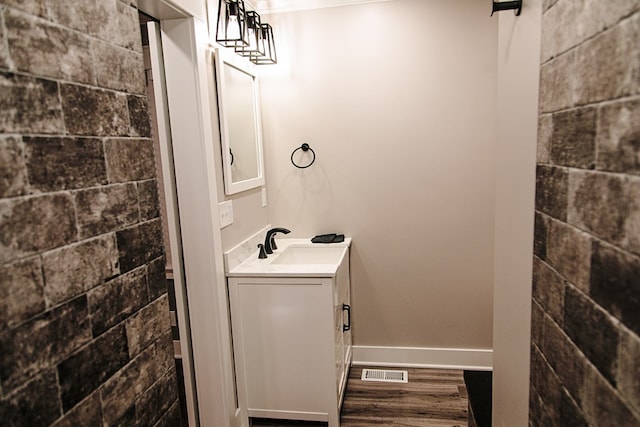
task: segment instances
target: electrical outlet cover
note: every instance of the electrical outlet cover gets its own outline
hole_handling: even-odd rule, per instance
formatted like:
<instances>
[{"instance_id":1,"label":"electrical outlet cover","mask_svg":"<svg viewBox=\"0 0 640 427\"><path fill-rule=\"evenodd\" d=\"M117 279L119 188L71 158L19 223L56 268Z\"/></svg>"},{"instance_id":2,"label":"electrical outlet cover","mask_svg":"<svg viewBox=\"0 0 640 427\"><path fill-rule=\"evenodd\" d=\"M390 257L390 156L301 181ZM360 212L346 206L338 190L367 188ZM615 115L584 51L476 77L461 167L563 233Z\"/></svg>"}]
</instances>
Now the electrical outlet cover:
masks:
<instances>
[{"instance_id":1,"label":"electrical outlet cover","mask_svg":"<svg viewBox=\"0 0 640 427\"><path fill-rule=\"evenodd\" d=\"M220 228L223 228L232 224L233 222L233 209L232 200L219 203Z\"/></svg>"}]
</instances>

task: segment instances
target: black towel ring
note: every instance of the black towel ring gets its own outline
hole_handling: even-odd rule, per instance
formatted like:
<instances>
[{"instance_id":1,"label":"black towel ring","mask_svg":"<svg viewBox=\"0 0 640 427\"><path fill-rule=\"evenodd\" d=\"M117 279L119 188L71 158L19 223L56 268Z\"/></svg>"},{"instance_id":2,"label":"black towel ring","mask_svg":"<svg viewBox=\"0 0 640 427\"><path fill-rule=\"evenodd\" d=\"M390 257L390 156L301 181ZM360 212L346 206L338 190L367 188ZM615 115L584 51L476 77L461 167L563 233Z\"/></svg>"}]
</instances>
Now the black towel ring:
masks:
<instances>
[{"instance_id":1,"label":"black towel ring","mask_svg":"<svg viewBox=\"0 0 640 427\"><path fill-rule=\"evenodd\" d=\"M307 143L303 143L302 145L294 150L291 155L291 163L296 167L302 169L307 168L312 165L315 161L316 156L314 150ZM313 155L312 159L310 163L304 166L301 166L295 163L294 158L295 153L299 150L301 150L304 152L311 151L312 155Z\"/></svg>"}]
</instances>

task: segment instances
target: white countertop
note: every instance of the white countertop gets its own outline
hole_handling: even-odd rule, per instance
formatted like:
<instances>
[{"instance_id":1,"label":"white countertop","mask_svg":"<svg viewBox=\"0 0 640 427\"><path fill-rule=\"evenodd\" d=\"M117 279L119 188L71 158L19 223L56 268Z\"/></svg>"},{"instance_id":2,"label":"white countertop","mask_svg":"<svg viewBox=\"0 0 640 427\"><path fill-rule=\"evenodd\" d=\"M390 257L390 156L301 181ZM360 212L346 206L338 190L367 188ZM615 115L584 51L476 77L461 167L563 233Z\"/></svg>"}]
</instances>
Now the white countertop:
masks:
<instances>
[{"instance_id":1,"label":"white countertop","mask_svg":"<svg viewBox=\"0 0 640 427\"><path fill-rule=\"evenodd\" d=\"M277 238L276 242L278 247L276 250L265 259L258 259L259 252L257 249L252 253L241 263L227 272L227 277L334 277L341 262L326 264L306 264L302 263L290 264L273 264L277 257L285 251L287 247L292 246L335 247L344 247L345 249L343 256L345 256L351 243L351 238L345 238L344 242L325 244L320 243L316 244L312 243L310 238Z\"/></svg>"}]
</instances>

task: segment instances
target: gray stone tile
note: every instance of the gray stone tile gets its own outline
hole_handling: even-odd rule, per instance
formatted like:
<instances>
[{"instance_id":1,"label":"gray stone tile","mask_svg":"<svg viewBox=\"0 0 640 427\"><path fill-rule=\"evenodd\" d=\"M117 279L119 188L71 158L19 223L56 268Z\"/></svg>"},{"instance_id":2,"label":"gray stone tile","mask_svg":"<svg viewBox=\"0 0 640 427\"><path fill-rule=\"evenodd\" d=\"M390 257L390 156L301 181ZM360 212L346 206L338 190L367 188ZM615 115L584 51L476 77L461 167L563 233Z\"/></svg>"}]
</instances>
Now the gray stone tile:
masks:
<instances>
[{"instance_id":1,"label":"gray stone tile","mask_svg":"<svg viewBox=\"0 0 640 427\"><path fill-rule=\"evenodd\" d=\"M49 304L54 305L83 293L116 276L120 273L117 248L114 235L110 234L69 246L43 254L43 269L46 283L45 294Z\"/></svg>"},{"instance_id":2,"label":"gray stone tile","mask_svg":"<svg viewBox=\"0 0 640 427\"><path fill-rule=\"evenodd\" d=\"M606 244L598 242L594 245L592 259L592 268L590 288L590 294L593 299L637 334L640 334L640 292L640 257L631 255Z\"/></svg>"},{"instance_id":3,"label":"gray stone tile","mask_svg":"<svg viewBox=\"0 0 640 427\"><path fill-rule=\"evenodd\" d=\"M536 209L559 220L566 220L567 213L569 174L566 169L552 166L538 165L536 171L535 205Z\"/></svg>"},{"instance_id":4,"label":"gray stone tile","mask_svg":"<svg viewBox=\"0 0 640 427\"><path fill-rule=\"evenodd\" d=\"M117 326L99 337L68 358L57 365L58 375L61 392L62 408L66 411L72 408L95 390L129 362L126 335L123 326Z\"/></svg>"},{"instance_id":5,"label":"gray stone tile","mask_svg":"<svg viewBox=\"0 0 640 427\"><path fill-rule=\"evenodd\" d=\"M590 425L597 426L615 426L636 427L640 425L640 418L629 409L612 386L594 369L589 369L585 374L585 386L583 396L583 403L581 407Z\"/></svg>"},{"instance_id":6,"label":"gray stone tile","mask_svg":"<svg viewBox=\"0 0 640 427\"><path fill-rule=\"evenodd\" d=\"M572 170L569 175L569 205L567 219L569 223L581 229L590 231L597 236L614 243L623 243L626 235L625 227L631 210L631 201L629 197L629 184L625 178L618 175Z\"/></svg>"},{"instance_id":7,"label":"gray stone tile","mask_svg":"<svg viewBox=\"0 0 640 427\"><path fill-rule=\"evenodd\" d=\"M560 404L560 415L559 426L576 427L590 427L581 409L577 405L571 396L567 393L565 389L562 389L562 394Z\"/></svg>"},{"instance_id":8,"label":"gray stone tile","mask_svg":"<svg viewBox=\"0 0 640 427\"><path fill-rule=\"evenodd\" d=\"M68 412L64 414L65 415L50 427L104 427L103 421L100 397L99 392L94 392Z\"/></svg>"},{"instance_id":9,"label":"gray stone tile","mask_svg":"<svg viewBox=\"0 0 640 427\"><path fill-rule=\"evenodd\" d=\"M20 323L41 312L45 309L41 263L39 258L36 257L0 266L0 333L8 328L16 326Z\"/></svg>"},{"instance_id":10,"label":"gray stone tile","mask_svg":"<svg viewBox=\"0 0 640 427\"><path fill-rule=\"evenodd\" d=\"M66 129L69 134L88 136L127 136L129 131L129 121L127 104L125 95L104 90L69 84L62 84L60 89Z\"/></svg>"},{"instance_id":11,"label":"gray stone tile","mask_svg":"<svg viewBox=\"0 0 640 427\"><path fill-rule=\"evenodd\" d=\"M12 69L13 65L9 53L8 46L5 42L6 39L5 34L4 16L4 11L0 9L0 68L8 69Z\"/></svg>"},{"instance_id":12,"label":"gray stone tile","mask_svg":"<svg viewBox=\"0 0 640 427\"><path fill-rule=\"evenodd\" d=\"M545 1L543 8L546 12L542 21L541 42L541 60L543 63L553 58L575 46L581 40L576 40L572 37L576 26L571 24L575 13L575 5L576 1L572 0L554 1L554 7L550 8L550 1Z\"/></svg>"},{"instance_id":13,"label":"gray stone tile","mask_svg":"<svg viewBox=\"0 0 640 427\"><path fill-rule=\"evenodd\" d=\"M94 56L94 65L96 72L97 84L102 87L141 95L146 93L144 70L144 66L142 52L137 52L97 40L92 40L92 49Z\"/></svg>"},{"instance_id":14,"label":"gray stone tile","mask_svg":"<svg viewBox=\"0 0 640 427\"><path fill-rule=\"evenodd\" d=\"M625 236L623 246L635 254L640 255L640 178L636 177L628 177L629 190L630 210L625 226Z\"/></svg>"},{"instance_id":15,"label":"gray stone tile","mask_svg":"<svg viewBox=\"0 0 640 427\"><path fill-rule=\"evenodd\" d=\"M109 180L112 183L154 179L156 176L155 161L153 143L151 139L110 139L105 142L105 151L106 155Z\"/></svg>"},{"instance_id":16,"label":"gray stone tile","mask_svg":"<svg viewBox=\"0 0 640 427\"><path fill-rule=\"evenodd\" d=\"M167 293L167 284L165 262L165 257L160 257L147 264L148 274L149 300L154 300L162 295Z\"/></svg>"},{"instance_id":17,"label":"gray stone tile","mask_svg":"<svg viewBox=\"0 0 640 427\"><path fill-rule=\"evenodd\" d=\"M173 369L163 377L143 395L136 401L136 425L153 426L162 416L178 399L177 384L177 379L175 369Z\"/></svg>"},{"instance_id":18,"label":"gray stone tile","mask_svg":"<svg viewBox=\"0 0 640 427\"><path fill-rule=\"evenodd\" d=\"M75 194L79 231L81 238L86 238L120 229L135 223L139 220L139 213L138 198L135 184L117 184L101 187L97 187L80 191Z\"/></svg>"},{"instance_id":19,"label":"gray stone tile","mask_svg":"<svg viewBox=\"0 0 640 427\"><path fill-rule=\"evenodd\" d=\"M21 199L8 199L0 200L0 263L30 255L40 251L62 246L71 243L77 239L77 233L75 219L75 210L71 198L68 194L56 193L57 194Z\"/></svg>"},{"instance_id":20,"label":"gray stone tile","mask_svg":"<svg viewBox=\"0 0 640 427\"><path fill-rule=\"evenodd\" d=\"M135 402L132 402L125 412L122 417L112 423L109 427L120 427L137 426L136 421L136 411Z\"/></svg>"},{"instance_id":21,"label":"gray stone tile","mask_svg":"<svg viewBox=\"0 0 640 427\"><path fill-rule=\"evenodd\" d=\"M140 353L143 349L152 344L160 337L166 334L170 329L169 311L168 296L164 295L138 312L138 313L130 318L126 323L129 351L132 356Z\"/></svg>"},{"instance_id":22,"label":"gray stone tile","mask_svg":"<svg viewBox=\"0 0 640 427\"><path fill-rule=\"evenodd\" d=\"M532 301L531 324L531 340L534 345L538 347L542 346L543 339L544 319L544 312L541 306L534 300Z\"/></svg>"},{"instance_id":23,"label":"gray stone tile","mask_svg":"<svg viewBox=\"0 0 640 427\"><path fill-rule=\"evenodd\" d=\"M585 292L588 292L590 279L590 268L592 248L592 239L589 234L583 232L565 223L554 220L548 220L548 227L547 254L547 263L577 287Z\"/></svg>"},{"instance_id":24,"label":"gray stone tile","mask_svg":"<svg viewBox=\"0 0 640 427\"><path fill-rule=\"evenodd\" d=\"M124 320L143 307L148 301L146 269L140 268L118 277L108 282L89 291L88 296L89 309L91 316L92 328L93 336L95 337L101 334L113 326Z\"/></svg>"},{"instance_id":25,"label":"gray stone tile","mask_svg":"<svg viewBox=\"0 0 640 427\"><path fill-rule=\"evenodd\" d=\"M632 18L623 21L613 28L600 34L576 48L575 100L578 105L617 98L640 93L640 56L628 53L640 51L640 14L636 13Z\"/></svg>"},{"instance_id":26,"label":"gray stone tile","mask_svg":"<svg viewBox=\"0 0 640 427\"><path fill-rule=\"evenodd\" d=\"M119 371L104 384L101 388L101 397L104 407L103 411L106 425L111 425L123 416L137 398L161 377L155 357L155 347L151 346L136 357L129 364Z\"/></svg>"},{"instance_id":27,"label":"gray stone tile","mask_svg":"<svg viewBox=\"0 0 640 427\"><path fill-rule=\"evenodd\" d=\"M107 39L119 37L116 35L108 37L109 31L113 31L117 28L114 22L117 18L116 0L96 1L97 0L83 1L74 0L64 2L52 0L48 0L49 17L56 23L67 28L70 28L94 36L107 36Z\"/></svg>"},{"instance_id":28,"label":"gray stone tile","mask_svg":"<svg viewBox=\"0 0 640 427\"><path fill-rule=\"evenodd\" d=\"M533 254L537 257L544 261L547 257L547 223L549 220L546 215L545 215L537 211L536 210L534 218L533 239Z\"/></svg>"},{"instance_id":29,"label":"gray stone tile","mask_svg":"<svg viewBox=\"0 0 640 427\"><path fill-rule=\"evenodd\" d=\"M33 0L29 1L19 0L3 0L3 4L8 7L14 8L33 15L43 17L47 17L47 11L46 0Z\"/></svg>"},{"instance_id":30,"label":"gray stone tile","mask_svg":"<svg viewBox=\"0 0 640 427\"><path fill-rule=\"evenodd\" d=\"M38 377L31 381L11 395L0 400L0 418L3 426L48 426L61 415L59 399L58 398L58 387L54 370L48 370Z\"/></svg>"},{"instance_id":31,"label":"gray stone tile","mask_svg":"<svg viewBox=\"0 0 640 427\"><path fill-rule=\"evenodd\" d=\"M535 301L539 303L542 308L560 325L562 325L564 312L565 282L559 275L544 262L534 258L533 271L533 296Z\"/></svg>"},{"instance_id":32,"label":"gray stone tile","mask_svg":"<svg viewBox=\"0 0 640 427\"><path fill-rule=\"evenodd\" d=\"M600 107L598 114L598 131L596 140L597 146L597 169L634 174L640 174L640 100L622 101Z\"/></svg>"},{"instance_id":33,"label":"gray stone tile","mask_svg":"<svg viewBox=\"0 0 640 427\"><path fill-rule=\"evenodd\" d=\"M542 260L546 260L547 246L547 228L548 218L543 214L537 211L536 210L534 218L534 255Z\"/></svg>"},{"instance_id":34,"label":"gray stone tile","mask_svg":"<svg viewBox=\"0 0 640 427\"><path fill-rule=\"evenodd\" d=\"M0 198L3 198L22 195L26 193L28 182L28 178L25 157L25 146L20 136L6 136L4 135L0 137L0 163L3 167L0 170Z\"/></svg>"},{"instance_id":35,"label":"gray stone tile","mask_svg":"<svg viewBox=\"0 0 640 427\"><path fill-rule=\"evenodd\" d=\"M531 366L530 381L542 399L544 410L544 414L546 418L544 425L559 425L561 409L561 396L562 390L560 381L540 352L535 347L531 354Z\"/></svg>"},{"instance_id":36,"label":"gray stone tile","mask_svg":"<svg viewBox=\"0 0 640 427\"><path fill-rule=\"evenodd\" d=\"M536 389L530 383L529 392L530 393L529 398L529 427L546 427L548 426L543 426L542 421L544 410L543 406L544 406L542 399ZM473 426L470 422L469 427Z\"/></svg>"},{"instance_id":37,"label":"gray stone tile","mask_svg":"<svg viewBox=\"0 0 640 427\"><path fill-rule=\"evenodd\" d=\"M550 156L551 163L559 165L588 169L593 169L595 165L596 108L579 108L560 112L552 114L553 128L551 137Z\"/></svg>"},{"instance_id":38,"label":"gray stone tile","mask_svg":"<svg viewBox=\"0 0 640 427\"><path fill-rule=\"evenodd\" d=\"M542 351L546 359L560 379L563 385L574 398L578 404L582 404L582 394L584 386L584 375L588 368L588 362L586 358L569 338L549 316L545 317L544 332Z\"/></svg>"},{"instance_id":39,"label":"gray stone tile","mask_svg":"<svg viewBox=\"0 0 640 427\"><path fill-rule=\"evenodd\" d=\"M129 95L128 98L129 119L131 126L130 134L133 136L138 136L147 138L151 138L151 127L148 104L146 96Z\"/></svg>"},{"instance_id":40,"label":"gray stone tile","mask_svg":"<svg viewBox=\"0 0 640 427\"><path fill-rule=\"evenodd\" d=\"M58 84L53 81L17 75L0 70L0 132L9 133L39 133L43 134L62 133L64 129L62 110L59 100Z\"/></svg>"},{"instance_id":41,"label":"gray stone tile","mask_svg":"<svg viewBox=\"0 0 640 427\"><path fill-rule=\"evenodd\" d=\"M125 272L138 267L151 261L163 256L163 244L161 226L159 218L151 221L136 225L116 232L117 243L119 252L119 258L121 271Z\"/></svg>"},{"instance_id":42,"label":"gray stone tile","mask_svg":"<svg viewBox=\"0 0 640 427\"><path fill-rule=\"evenodd\" d=\"M86 33L105 41L138 51L141 51L141 37L139 31L132 31L139 28L138 22L137 9L134 2L124 3L118 0L100 1L74 1L71 8L68 2L64 2L53 0L48 0L49 14L52 20L62 26Z\"/></svg>"},{"instance_id":43,"label":"gray stone tile","mask_svg":"<svg viewBox=\"0 0 640 427\"><path fill-rule=\"evenodd\" d=\"M539 108L542 113L549 113L574 106L575 78L576 57L574 49L543 64L541 68L540 87Z\"/></svg>"},{"instance_id":44,"label":"gray stone tile","mask_svg":"<svg viewBox=\"0 0 640 427\"><path fill-rule=\"evenodd\" d=\"M137 183L137 187L140 207L140 212L141 220L148 220L160 217L160 210L157 184L155 179L153 179Z\"/></svg>"},{"instance_id":45,"label":"gray stone tile","mask_svg":"<svg viewBox=\"0 0 640 427\"><path fill-rule=\"evenodd\" d=\"M168 330L165 334L158 338L154 344L155 350L155 356L156 366L160 375L164 375L171 370L176 367L176 360L174 354L174 347L172 331Z\"/></svg>"},{"instance_id":46,"label":"gray stone tile","mask_svg":"<svg viewBox=\"0 0 640 427\"><path fill-rule=\"evenodd\" d=\"M578 45L604 30L611 27L640 7L636 0L610 0L606 2L581 0L565 0L556 3L555 7L545 14L542 32L543 40L542 44L543 48L542 57L545 60ZM573 25L578 21L581 25Z\"/></svg>"},{"instance_id":47,"label":"gray stone tile","mask_svg":"<svg viewBox=\"0 0 640 427\"><path fill-rule=\"evenodd\" d=\"M165 413L162 417L153 427L171 427L182 426L181 409L179 404L180 403L176 401Z\"/></svg>"},{"instance_id":48,"label":"gray stone tile","mask_svg":"<svg viewBox=\"0 0 640 427\"><path fill-rule=\"evenodd\" d=\"M32 189L44 192L56 191L94 186L107 183L106 168L104 157L102 140L95 138L23 137L27 155L27 166L29 174L29 181Z\"/></svg>"},{"instance_id":49,"label":"gray stone tile","mask_svg":"<svg viewBox=\"0 0 640 427\"><path fill-rule=\"evenodd\" d=\"M640 381L637 380L640 378L640 338L635 334L625 328L621 328L618 366L617 379L617 387L621 395L631 406L640 415Z\"/></svg>"},{"instance_id":50,"label":"gray stone tile","mask_svg":"<svg viewBox=\"0 0 640 427\"><path fill-rule=\"evenodd\" d=\"M92 54L89 38L77 32L71 31L43 19L24 14L10 9L5 14L5 21L10 55L15 66L19 71L28 72L36 75L90 84L95 82Z\"/></svg>"},{"instance_id":51,"label":"gray stone tile","mask_svg":"<svg viewBox=\"0 0 640 427\"><path fill-rule=\"evenodd\" d=\"M0 354L0 377L4 393L13 390L30 378L53 365L63 359L90 340L91 336L86 297L81 296L65 304L36 317L14 329L7 331L0 335L0 346L3 350Z\"/></svg>"},{"instance_id":52,"label":"gray stone tile","mask_svg":"<svg viewBox=\"0 0 640 427\"><path fill-rule=\"evenodd\" d=\"M553 133L553 119L552 114L541 114L539 118L538 127L537 152L537 163L549 163L550 159L550 155L549 155L551 144L551 137Z\"/></svg>"},{"instance_id":53,"label":"gray stone tile","mask_svg":"<svg viewBox=\"0 0 640 427\"><path fill-rule=\"evenodd\" d=\"M609 382L615 385L616 379L617 355L619 339L619 332L617 326L609 315L592 300L574 288L568 286L565 296L565 312L564 329L567 334Z\"/></svg>"},{"instance_id":54,"label":"gray stone tile","mask_svg":"<svg viewBox=\"0 0 640 427\"><path fill-rule=\"evenodd\" d=\"M121 46L139 53L142 53L142 37L140 31L140 23L138 14L137 1L118 1L116 4L117 19L115 21L119 28L115 31L116 39L113 31L108 32L106 36Z\"/></svg>"}]
</instances>

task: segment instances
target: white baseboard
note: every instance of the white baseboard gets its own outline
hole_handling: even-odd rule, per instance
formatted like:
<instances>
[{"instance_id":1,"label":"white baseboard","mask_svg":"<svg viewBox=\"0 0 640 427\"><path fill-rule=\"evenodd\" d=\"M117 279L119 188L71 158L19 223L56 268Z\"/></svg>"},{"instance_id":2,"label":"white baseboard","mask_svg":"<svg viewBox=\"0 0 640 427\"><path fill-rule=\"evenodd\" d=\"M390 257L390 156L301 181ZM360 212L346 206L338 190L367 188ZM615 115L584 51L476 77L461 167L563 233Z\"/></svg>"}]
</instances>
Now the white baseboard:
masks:
<instances>
[{"instance_id":1,"label":"white baseboard","mask_svg":"<svg viewBox=\"0 0 640 427\"><path fill-rule=\"evenodd\" d=\"M398 347L367 346L353 346L353 365L379 366L390 367L406 367L452 369L481 370L492 370L492 359L493 351L489 349L466 349L444 348Z\"/></svg>"}]
</instances>

